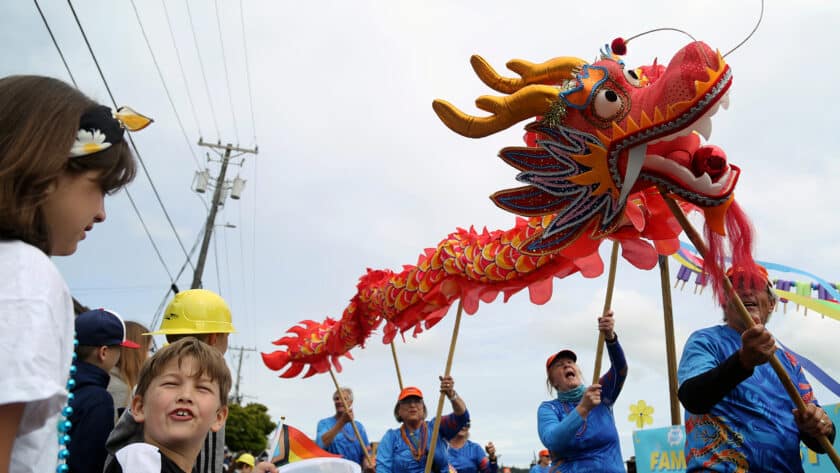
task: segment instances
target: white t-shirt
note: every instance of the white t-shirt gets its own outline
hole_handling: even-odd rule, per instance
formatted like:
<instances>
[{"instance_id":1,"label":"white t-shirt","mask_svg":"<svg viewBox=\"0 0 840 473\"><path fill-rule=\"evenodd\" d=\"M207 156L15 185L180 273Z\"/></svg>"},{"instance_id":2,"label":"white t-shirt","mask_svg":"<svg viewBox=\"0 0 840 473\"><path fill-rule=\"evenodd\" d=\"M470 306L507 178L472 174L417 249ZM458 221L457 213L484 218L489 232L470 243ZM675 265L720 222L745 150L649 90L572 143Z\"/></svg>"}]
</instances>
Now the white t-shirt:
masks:
<instances>
[{"instance_id":1,"label":"white t-shirt","mask_svg":"<svg viewBox=\"0 0 840 473\"><path fill-rule=\"evenodd\" d=\"M0 241L0 378L4 386L0 390L0 405L23 402L25 407L12 450L10 472L53 472L57 464L58 442L57 424L61 410L67 399L66 385L72 360L74 329L73 303L67 286L51 259L38 249L20 241Z\"/></svg>"}]
</instances>

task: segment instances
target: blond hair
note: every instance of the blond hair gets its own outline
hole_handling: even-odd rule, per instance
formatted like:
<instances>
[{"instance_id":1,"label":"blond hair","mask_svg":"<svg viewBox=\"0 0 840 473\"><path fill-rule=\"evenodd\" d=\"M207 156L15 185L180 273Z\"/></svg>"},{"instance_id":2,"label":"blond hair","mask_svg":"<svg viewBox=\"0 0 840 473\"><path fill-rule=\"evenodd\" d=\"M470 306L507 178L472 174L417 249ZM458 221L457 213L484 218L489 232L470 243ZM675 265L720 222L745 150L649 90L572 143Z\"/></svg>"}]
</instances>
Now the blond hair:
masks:
<instances>
[{"instance_id":1,"label":"blond hair","mask_svg":"<svg viewBox=\"0 0 840 473\"><path fill-rule=\"evenodd\" d=\"M228 403L228 397L232 381L229 369L221 353L214 348L192 337L188 337L166 346L159 350L150 358L146 360L141 369L135 395L143 397L154 379L162 375L164 369L171 361L177 361L179 368L186 357L193 357L198 371L191 373L191 377L198 378L206 376L219 385L220 404L225 407Z\"/></svg>"},{"instance_id":2,"label":"blond hair","mask_svg":"<svg viewBox=\"0 0 840 473\"><path fill-rule=\"evenodd\" d=\"M137 384L140 370L148 356L149 349L151 342L151 337L142 335L150 330L138 322L130 321L125 321L126 334L126 339L135 342L141 346L137 349L124 349L116 365L119 377L128 387L128 391L131 392Z\"/></svg>"}]
</instances>

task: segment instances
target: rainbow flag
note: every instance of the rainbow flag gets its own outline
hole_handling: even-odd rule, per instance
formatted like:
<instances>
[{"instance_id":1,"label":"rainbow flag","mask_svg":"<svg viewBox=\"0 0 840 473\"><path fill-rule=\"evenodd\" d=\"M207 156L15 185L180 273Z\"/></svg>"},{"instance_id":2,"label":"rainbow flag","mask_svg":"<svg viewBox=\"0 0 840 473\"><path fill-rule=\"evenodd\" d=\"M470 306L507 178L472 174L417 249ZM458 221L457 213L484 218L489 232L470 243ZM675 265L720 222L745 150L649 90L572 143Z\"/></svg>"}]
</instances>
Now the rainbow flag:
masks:
<instances>
[{"instance_id":1,"label":"rainbow flag","mask_svg":"<svg viewBox=\"0 0 840 473\"><path fill-rule=\"evenodd\" d=\"M289 463L311 458L324 457L332 457L341 458L341 455L333 454L322 449L312 440L301 431L280 421L272 437L273 454L270 461L277 466L281 466Z\"/></svg>"}]
</instances>

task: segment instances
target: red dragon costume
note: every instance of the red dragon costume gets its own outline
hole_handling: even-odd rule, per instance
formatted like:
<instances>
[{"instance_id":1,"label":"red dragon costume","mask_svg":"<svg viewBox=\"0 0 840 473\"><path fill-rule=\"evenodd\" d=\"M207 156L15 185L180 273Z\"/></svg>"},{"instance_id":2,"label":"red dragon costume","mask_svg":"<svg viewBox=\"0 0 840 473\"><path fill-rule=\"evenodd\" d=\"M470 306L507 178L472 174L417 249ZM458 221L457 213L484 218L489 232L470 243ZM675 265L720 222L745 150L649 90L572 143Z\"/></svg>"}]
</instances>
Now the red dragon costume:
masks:
<instances>
[{"instance_id":1,"label":"red dragon costume","mask_svg":"<svg viewBox=\"0 0 840 473\"><path fill-rule=\"evenodd\" d=\"M476 313L479 301L491 302L502 292L505 299L527 287L533 303L542 304L551 298L552 280L579 272L585 277L597 277L604 269L597 249L604 238L619 242L624 259L644 270L655 266L658 255L677 252L681 230L659 192L663 190L680 198L685 208L699 208L706 214L707 226L722 236L725 228L739 236L750 234L732 196L740 172L717 146L701 146L700 134L709 139L712 115L728 104L727 93L732 83L732 72L720 54L701 42L692 42L678 51L667 66L657 64L631 69L607 45L593 64L571 57L556 58L540 64L515 59L506 64L519 78L501 77L482 57L472 56L471 63L480 80L505 96L481 96L475 101L478 108L491 114L483 117L467 115L443 100L434 100L433 108L441 120L456 133L473 138L485 137L528 119L526 145L502 149L499 157L520 171L516 179L526 185L495 193L491 198L500 207L521 216L512 229L492 231L457 230L420 255L417 263L397 272L370 269L360 278L356 292L339 320L304 321L288 330L290 334L273 342L284 349L263 355L264 364L272 370L284 370L280 377L308 376L328 371L332 363L340 371L339 358L363 343L383 323L386 344L398 333L413 330L415 334L436 324L459 297L467 314ZM624 42L613 43L613 49L619 50Z\"/></svg>"}]
</instances>

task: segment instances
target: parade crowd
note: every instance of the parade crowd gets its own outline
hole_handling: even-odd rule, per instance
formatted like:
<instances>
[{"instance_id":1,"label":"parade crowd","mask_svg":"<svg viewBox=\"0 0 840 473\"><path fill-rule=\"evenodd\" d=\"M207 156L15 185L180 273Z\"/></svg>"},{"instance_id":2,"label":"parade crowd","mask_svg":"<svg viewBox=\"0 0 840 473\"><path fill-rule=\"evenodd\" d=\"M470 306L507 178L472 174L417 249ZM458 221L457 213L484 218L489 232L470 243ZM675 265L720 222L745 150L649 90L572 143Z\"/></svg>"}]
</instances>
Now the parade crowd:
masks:
<instances>
[{"instance_id":1,"label":"parade crowd","mask_svg":"<svg viewBox=\"0 0 840 473\"><path fill-rule=\"evenodd\" d=\"M153 332L106 309L76 311L67 285L50 257L72 255L87 232L106 220L104 199L133 180L137 166L124 138L125 130L140 131L150 120L130 109L111 110L57 79L35 76L11 76L0 79L0 349L3 362L0 366L0 473L17 472L171 472L277 472L277 466L244 453L234 457L225 448L225 431L231 375L223 357L234 328L226 301L211 291L195 289L177 293L167 306L160 329ZM760 268L731 268L727 274L756 325L748 328L737 316L734 299L723 301L723 323L694 332L687 340L678 369L680 400L685 409L687 471L801 472L799 442L822 454L821 436L834 440L836 428L818 403L797 359L780 346L765 326L777 301L766 271ZM398 426L386 432L373 449L363 424L353 416L353 390L341 387L332 396L335 413L318 422L316 441L321 448L357 463L367 473L414 473L424 471L430 455L434 473L498 473L497 450L491 441L482 446L469 439L471 419L466 400L457 393L453 376L440 376L439 391L448 398L451 411L440 418L437 433L420 388L404 387L396 398L392 413ZM553 397L536 408L537 432L544 448L530 473L625 472L613 408L628 376L628 365L611 312L598 318L597 328L605 338L610 364L608 372L587 386L574 352L565 348L551 354L545 362L546 384ZM807 409L797 410L767 362L775 357L791 377ZM165 335L168 344L150 355L151 335Z\"/></svg>"}]
</instances>

